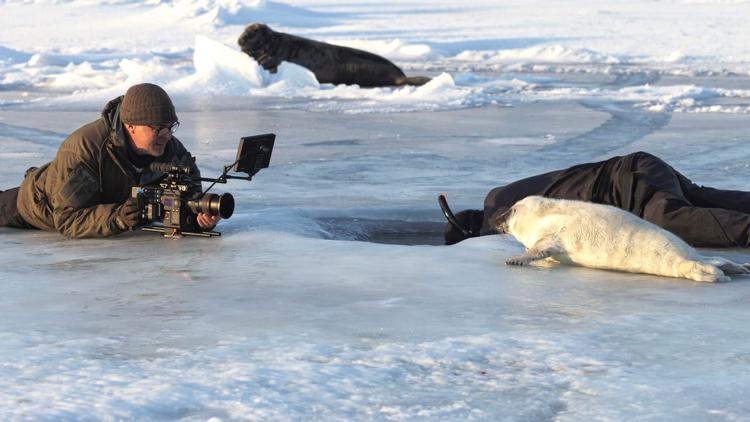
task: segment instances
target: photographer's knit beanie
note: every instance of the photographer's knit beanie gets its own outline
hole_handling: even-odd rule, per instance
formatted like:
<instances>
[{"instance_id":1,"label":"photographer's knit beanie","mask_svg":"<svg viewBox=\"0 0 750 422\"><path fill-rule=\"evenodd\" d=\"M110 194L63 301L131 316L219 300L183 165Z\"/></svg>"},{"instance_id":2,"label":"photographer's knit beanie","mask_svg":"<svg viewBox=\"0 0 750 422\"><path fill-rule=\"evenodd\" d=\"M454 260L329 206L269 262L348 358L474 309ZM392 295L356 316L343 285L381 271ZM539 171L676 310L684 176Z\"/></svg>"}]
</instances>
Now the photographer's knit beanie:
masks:
<instances>
[{"instance_id":1,"label":"photographer's knit beanie","mask_svg":"<svg viewBox=\"0 0 750 422\"><path fill-rule=\"evenodd\" d=\"M160 87L154 84L147 83L143 83L129 87L124 97L120 110L120 116L122 121L127 124L144 125L157 125L155 126L167 125L178 121L173 103L166 92Z\"/></svg>"}]
</instances>

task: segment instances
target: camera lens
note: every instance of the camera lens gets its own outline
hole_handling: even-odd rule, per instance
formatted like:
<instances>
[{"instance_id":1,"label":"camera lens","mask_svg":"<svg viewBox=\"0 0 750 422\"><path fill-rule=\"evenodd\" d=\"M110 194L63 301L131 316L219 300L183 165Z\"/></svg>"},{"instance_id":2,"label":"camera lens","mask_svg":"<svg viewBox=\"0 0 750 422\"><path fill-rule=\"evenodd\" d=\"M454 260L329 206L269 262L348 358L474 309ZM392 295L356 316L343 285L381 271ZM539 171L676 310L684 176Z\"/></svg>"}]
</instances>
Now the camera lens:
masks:
<instances>
[{"instance_id":1,"label":"camera lens","mask_svg":"<svg viewBox=\"0 0 750 422\"><path fill-rule=\"evenodd\" d=\"M205 213L213 216L218 215L223 219L227 219L231 217L233 213L235 204L233 196L229 193L220 194L212 194L203 194L192 200L188 201L189 208L195 213Z\"/></svg>"}]
</instances>

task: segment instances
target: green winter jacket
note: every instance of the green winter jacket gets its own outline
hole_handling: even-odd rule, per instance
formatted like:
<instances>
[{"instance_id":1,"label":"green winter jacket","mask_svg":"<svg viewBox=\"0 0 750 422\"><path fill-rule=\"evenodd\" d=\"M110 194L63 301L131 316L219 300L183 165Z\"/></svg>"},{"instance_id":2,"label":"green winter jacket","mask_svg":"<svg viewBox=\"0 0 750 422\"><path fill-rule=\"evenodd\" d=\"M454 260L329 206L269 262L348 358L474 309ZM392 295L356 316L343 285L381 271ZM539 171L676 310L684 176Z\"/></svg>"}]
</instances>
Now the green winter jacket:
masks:
<instances>
[{"instance_id":1,"label":"green winter jacket","mask_svg":"<svg viewBox=\"0 0 750 422\"><path fill-rule=\"evenodd\" d=\"M124 127L120 120L120 106L123 96L109 102L102 112L101 118L78 129L63 141L53 161L28 173L20 187L17 204L19 212L26 222L40 229L57 231L70 238L115 236L123 231L116 223L117 208L130 197L132 186L148 185L164 175L145 169L139 174L127 158L128 145ZM161 157L155 161L190 166L194 161L191 155L176 138L172 138ZM194 168L195 174L199 178L198 168Z\"/></svg>"}]
</instances>

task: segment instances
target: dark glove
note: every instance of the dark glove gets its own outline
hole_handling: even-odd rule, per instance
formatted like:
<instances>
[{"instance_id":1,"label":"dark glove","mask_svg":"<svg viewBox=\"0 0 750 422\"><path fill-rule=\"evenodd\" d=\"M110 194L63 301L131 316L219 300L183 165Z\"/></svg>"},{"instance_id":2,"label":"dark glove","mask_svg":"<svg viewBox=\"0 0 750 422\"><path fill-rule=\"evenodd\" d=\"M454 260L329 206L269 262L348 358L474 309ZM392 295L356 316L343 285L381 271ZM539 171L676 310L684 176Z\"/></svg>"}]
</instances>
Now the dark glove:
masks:
<instances>
[{"instance_id":1,"label":"dark glove","mask_svg":"<svg viewBox=\"0 0 750 422\"><path fill-rule=\"evenodd\" d=\"M141 223L141 210L137 201L131 198L125 201L117 210L116 223L121 230L130 230L132 229Z\"/></svg>"}]
</instances>

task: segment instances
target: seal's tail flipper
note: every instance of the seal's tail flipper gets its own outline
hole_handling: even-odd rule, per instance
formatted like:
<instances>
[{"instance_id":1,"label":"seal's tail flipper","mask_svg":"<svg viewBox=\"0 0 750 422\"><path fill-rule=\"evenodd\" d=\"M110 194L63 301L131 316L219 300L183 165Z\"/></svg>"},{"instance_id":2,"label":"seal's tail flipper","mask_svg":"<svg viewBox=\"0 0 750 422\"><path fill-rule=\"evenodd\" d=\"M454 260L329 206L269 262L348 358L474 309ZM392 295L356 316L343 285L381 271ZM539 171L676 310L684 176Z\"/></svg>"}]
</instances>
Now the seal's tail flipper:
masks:
<instances>
[{"instance_id":1,"label":"seal's tail flipper","mask_svg":"<svg viewBox=\"0 0 750 422\"><path fill-rule=\"evenodd\" d=\"M700 261L686 260L677 266L679 274L677 276L697 281L706 282L731 281L730 277L726 276L722 270L714 265L708 264Z\"/></svg>"},{"instance_id":2,"label":"seal's tail flipper","mask_svg":"<svg viewBox=\"0 0 750 422\"><path fill-rule=\"evenodd\" d=\"M431 78L420 76L405 76L396 78L395 82L395 86L403 86L408 85L417 86L421 86L431 81Z\"/></svg>"}]
</instances>

